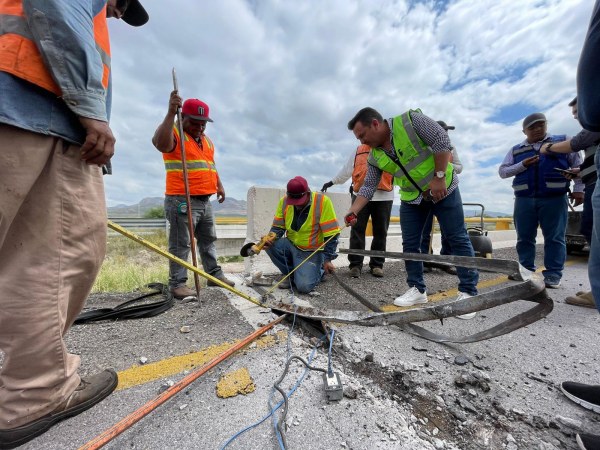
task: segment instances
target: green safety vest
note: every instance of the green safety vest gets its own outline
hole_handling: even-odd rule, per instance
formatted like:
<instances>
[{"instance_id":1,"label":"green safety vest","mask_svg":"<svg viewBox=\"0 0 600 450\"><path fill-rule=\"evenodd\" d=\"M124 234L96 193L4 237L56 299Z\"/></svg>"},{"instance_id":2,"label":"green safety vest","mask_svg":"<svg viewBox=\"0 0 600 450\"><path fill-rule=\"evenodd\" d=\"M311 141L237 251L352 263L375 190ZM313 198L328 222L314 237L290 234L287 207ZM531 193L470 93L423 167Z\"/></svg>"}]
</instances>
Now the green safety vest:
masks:
<instances>
[{"instance_id":1,"label":"green safety vest","mask_svg":"<svg viewBox=\"0 0 600 450\"><path fill-rule=\"evenodd\" d=\"M373 148L367 162L383 171L392 174L394 178L394 184L400 186L400 197L402 201L408 202L416 199L420 193L427 190L434 176L435 168L435 163L432 151L417 134L413 127L410 112L422 112L418 109L408 111L403 114L392 119L391 129L392 127L394 151L399 161L417 185L419 189L406 177L405 173L385 152L382 148ZM451 185L453 174L453 165L449 163L446 170L446 188Z\"/></svg>"}]
</instances>

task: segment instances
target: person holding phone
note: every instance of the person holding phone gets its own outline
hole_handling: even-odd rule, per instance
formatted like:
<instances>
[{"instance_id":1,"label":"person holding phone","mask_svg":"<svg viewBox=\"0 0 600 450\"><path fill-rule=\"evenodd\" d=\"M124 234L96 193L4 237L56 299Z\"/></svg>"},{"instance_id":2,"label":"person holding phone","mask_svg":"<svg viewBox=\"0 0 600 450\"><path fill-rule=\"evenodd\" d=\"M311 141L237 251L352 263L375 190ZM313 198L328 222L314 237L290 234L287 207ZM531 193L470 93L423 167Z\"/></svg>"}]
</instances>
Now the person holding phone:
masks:
<instances>
[{"instance_id":1,"label":"person holding phone","mask_svg":"<svg viewBox=\"0 0 600 450\"><path fill-rule=\"evenodd\" d=\"M560 286L566 254L565 236L568 213L567 193L571 182L554 169L566 170L579 167L582 161L579 153L561 154L540 154L540 148L546 144L552 146L567 139L567 135L552 135L547 133L547 123L545 115L541 113L532 113L523 120L522 130L526 137L524 141L516 145L508 152L499 168L500 178L514 177L512 186L515 194L514 217L515 228L517 232L517 251L521 265L531 271L535 271L536 239L538 225L542 230L544 237L544 267L543 274L546 287L555 289ZM571 198L574 207L583 202L583 184L580 179L576 179Z\"/></svg>"}]
</instances>

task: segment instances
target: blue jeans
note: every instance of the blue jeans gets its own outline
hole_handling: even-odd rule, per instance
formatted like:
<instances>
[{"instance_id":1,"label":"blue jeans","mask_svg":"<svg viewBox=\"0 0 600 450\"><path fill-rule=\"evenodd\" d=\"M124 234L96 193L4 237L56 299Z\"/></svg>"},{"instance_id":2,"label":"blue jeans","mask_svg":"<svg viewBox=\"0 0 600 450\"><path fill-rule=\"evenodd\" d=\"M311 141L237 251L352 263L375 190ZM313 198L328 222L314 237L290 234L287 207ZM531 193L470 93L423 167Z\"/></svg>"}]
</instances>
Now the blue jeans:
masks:
<instances>
[{"instance_id":1,"label":"blue jeans","mask_svg":"<svg viewBox=\"0 0 600 450\"><path fill-rule=\"evenodd\" d=\"M594 219L593 221L593 217L592 198L594 192L596 183L592 183L585 186L584 197L583 210L581 218L581 222L580 231L585 238L589 245L591 243L591 238Z\"/></svg>"},{"instance_id":2,"label":"blue jeans","mask_svg":"<svg viewBox=\"0 0 600 450\"><path fill-rule=\"evenodd\" d=\"M454 192L438 203L424 201L417 205L401 202L400 212L403 247L404 253L421 253L421 243L424 226L430 214L434 214L440 225L441 231L449 242L452 255L465 256L474 256L474 251L464 224L464 215L461 196L458 187ZM479 276L477 270L457 267L457 273L459 280L458 291L477 296L477 284ZM421 293L426 290L423 275L423 264L419 261L405 260L407 275L407 284L411 287L416 287Z\"/></svg>"},{"instance_id":3,"label":"blue jeans","mask_svg":"<svg viewBox=\"0 0 600 450\"><path fill-rule=\"evenodd\" d=\"M215 241L217 240L214 217L209 199L200 199L191 197L194 232L197 244L197 249L204 271L209 274L218 278L224 275L221 268L218 264ZM169 233L169 252L187 262L190 252L189 222L186 210L179 207L186 202L185 196L166 196L165 198L165 215L170 224ZM169 288L175 288L183 286L187 283L187 269L177 263L169 261Z\"/></svg>"},{"instance_id":4,"label":"blue jeans","mask_svg":"<svg viewBox=\"0 0 600 450\"><path fill-rule=\"evenodd\" d=\"M592 197L593 219L593 227L591 247L588 263L588 273L593 296L598 310L600 311L600 226L600 189L595 189ZM595 163L598 174L600 172L600 151L597 151L595 155Z\"/></svg>"},{"instance_id":5,"label":"blue jeans","mask_svg":"<svg viewBox=\"0 0 600 450\"><path fill-rule=\"evenodd\" d=\"M433 214L430 214L428 217L422 232L421 249L421 253L433 253L430 250L431 233L433 225ZM451 255L450 246L446 238L442 233L441 238L441 246L440 255Z\"/></svg>"},{"instance_id":6,"label":"blue jeans","mask_svg":"<svg viewBox=\"0 0 600 450\"><path fill-rule=\"evenodd\" d=\"M542 230L544 241L544 262L545 270L542 272L545 280L556 282L560 281L566 257L566 249L565 236L568 213L567 199L566 195L551 197L515 197L514 220L517 236L517 243L516 247L520 263L529 270L535 271L536 240L538 225Z\"/></svg>"},{"instance_id":7,"label":"blue jeans","mask_svg":"<svg viewBox=\"0 0 600 450\"><path fill-rule=\"evenodd\" d=\"M285 236L275 241L275 242L266 252L275 266L285 275L289 273L311 255L312 251L304 251L296 248ZM318 251L312 257L291 275L290 280L299 293L309 293L320 282L324 272L323 266L324 260L324 255L322 251Z\"/></svg>"}]
</instances>

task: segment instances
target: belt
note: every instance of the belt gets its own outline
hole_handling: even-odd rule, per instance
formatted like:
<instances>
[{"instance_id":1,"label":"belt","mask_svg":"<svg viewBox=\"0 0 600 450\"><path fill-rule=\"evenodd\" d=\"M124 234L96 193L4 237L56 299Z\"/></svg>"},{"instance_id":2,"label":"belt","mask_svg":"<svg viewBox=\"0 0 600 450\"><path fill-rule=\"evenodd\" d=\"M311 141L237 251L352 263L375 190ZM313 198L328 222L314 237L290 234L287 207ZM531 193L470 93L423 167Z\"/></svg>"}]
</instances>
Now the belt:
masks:
<instances>
[{"instance_id":1,"label":"belt","mask_svg":"<svg viewBox=\"0 0 600 450\"><path fill-rule=\"evenodd\" d=\"M191 195L190 198L193 199L203 201L208 201L210 197L210 195Z\"/></svg>"}]
</instances>

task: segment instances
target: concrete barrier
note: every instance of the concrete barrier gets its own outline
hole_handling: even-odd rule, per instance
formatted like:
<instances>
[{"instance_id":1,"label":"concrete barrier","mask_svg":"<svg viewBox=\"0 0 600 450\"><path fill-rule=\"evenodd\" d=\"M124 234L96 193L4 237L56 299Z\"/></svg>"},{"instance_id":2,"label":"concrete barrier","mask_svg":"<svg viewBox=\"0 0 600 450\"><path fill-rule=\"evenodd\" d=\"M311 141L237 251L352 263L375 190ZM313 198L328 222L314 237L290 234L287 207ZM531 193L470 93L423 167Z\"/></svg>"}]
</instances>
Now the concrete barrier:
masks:
<instances>
[{"instance_id":1,"label":"concrete barrier","mask_svg":"<svg viewBox=\"0 0 600 450\"><path fill-rule=\"evenodd\" d=\"M275 211L279 200L285 193L285 189L278 189L262 187L251 187L247 195L247 206L248 218L245 242L257 242L261 236L267 233L270 229ZM260 254L252 257L245 258L245 272L250 273L258 272L269 273L278 273L277 269L271 262L265 252L261 252ZM489 231L488 236L492 241L494 249L516 246L516 232L512 230L501 230L499 231ZM340 193L326 193L332 200L340 225L343 225L343 218L350 206L350 195ZM387 251L402 252L402 240L399 222L391 223L388 233L387 246ZM339 248L349 248L349 229L345 228L342 232L339 243ZM341 253L334 262L335 267L343 267L348 265L348 256ZM434 234L432 245L435 253L439 253L441 246L441 239L440 234ZM537 243L543 243L543 234L538 229ZM372 237L366 237L366 249L370 248ZM239 246L236 254L239 254Z\"/></svg>"}]
</instances>

